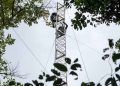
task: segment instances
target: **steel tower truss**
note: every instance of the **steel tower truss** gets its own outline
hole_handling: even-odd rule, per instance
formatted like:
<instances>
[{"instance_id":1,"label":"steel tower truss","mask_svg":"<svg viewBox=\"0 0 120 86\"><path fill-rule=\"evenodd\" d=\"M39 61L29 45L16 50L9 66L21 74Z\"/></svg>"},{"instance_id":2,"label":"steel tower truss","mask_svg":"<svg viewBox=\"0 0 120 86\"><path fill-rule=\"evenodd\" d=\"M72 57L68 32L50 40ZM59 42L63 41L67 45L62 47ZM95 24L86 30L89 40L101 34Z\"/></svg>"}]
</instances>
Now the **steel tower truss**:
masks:
<instances>
[{"instance_id":1,"label":"steel tower truss","mask_svg":"<svg viewBox=\"0 0 120 86\"><path fill-rule=\"evenodd\" d=\"M62 3L57 3L57 16L56 21L57 19L56 24L56 30L55 45L55 63L60 63L66 65L65 61L66 53L66 36L67 24L65 22L65 7L64 2ZM61 74L60 79L61 77L63 81L67 82L67 74L64 72L60 71ZM67 84L63 85L66 86L67 86Z\"/></svg>"}]
</instances>

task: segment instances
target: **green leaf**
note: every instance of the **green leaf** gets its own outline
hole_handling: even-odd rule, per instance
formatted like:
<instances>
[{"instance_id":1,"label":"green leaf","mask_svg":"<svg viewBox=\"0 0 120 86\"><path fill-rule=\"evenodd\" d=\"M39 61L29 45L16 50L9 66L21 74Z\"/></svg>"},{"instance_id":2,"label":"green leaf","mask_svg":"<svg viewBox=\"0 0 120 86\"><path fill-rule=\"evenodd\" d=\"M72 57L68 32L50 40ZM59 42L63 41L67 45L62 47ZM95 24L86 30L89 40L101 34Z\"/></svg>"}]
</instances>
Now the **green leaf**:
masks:
<instances>
[{"instance_id":1,"label":"green leaf","mask_svg":"<svg viewBox=\"0 0 120 86\"><path fill-rule=\"evenodd\" d=\"M69 58L65 58L65 62L69 64L71 64L71 59Z\"/></svg>"},{"instance_id":2,"label":"green leaf","mask_svg":"<svg viewBox=\"0 0 120 86\"><path fill-rule=\"evenodd\" d=\"M39 83L39 86L44 86L44 83Z\"/></svg>"},{"instance_id":3,"label":"green leaf","mask_svg":"<svg viewBox=\"0 0 120 86\"><path fill-rule=\"evenodd\" d=\"M109 54L105 54L102 58L104 60L108 58L109 56Z\"/></svg>"},{"instance_id":4,"label":"green leaf","mask_svg":"<svg viewBox=\"0 0 120 86\"><path fill-rule=\"evenodd\" d=\"M113 54L112 58L113 62L117 63L115 62L120 59L120 53L113 53Z\"/></svg>"},{"instance_id":5,"label":"green leaf","mask_svg":"<svg viewBox=\"0 0 120 86\"><path fill-rule=\"evenodd\" d=\"M120 52L120 39L116 42L115 46L118 50L119 49Z\"/></svg>"},{"instance_id":6,"label":"green leaf","mask_svg":"<svg viewBox=\"0 0 120 86\"><path fill-rule=\"evenodd\" d=\"M93 26L93 23L91 21L90 24L91 25Z\"/></svg>"},{"instance_id":7,"label":"green leaf","mask_svg":"<svg viewBox=\"0 0 120 86\"><path fill-rule=\"evenodd\" d=\"M109 86L107 85L110 84L111 81L112 83L112 77L108 78L105 82L105 86Z\"/></svg>"},{"instance_id":8,"label":"green leaf","mask_svg":"<svg viewBox=\"0 0 120 86\"><path fill-rule=\"evenodd\" d=\"M120 75L116 74L117 79L120 81Z\"/></svg>"},{"instance_id":9,"label":"green leaf","mask_svg":"<svg viewBox=\"0 0 120 86\"><path fill-rule=\"evenodd\" d=\"M88 86L87 83L83 82L82 81L81 86Z\"/></svg>"},{"instance_id":10,"label":"green leaf","mask_svg":"<svg viewBox=\"0 0 120 86\"><path fill-rule=\"evenodd\" d=\"M58 79L54 81L53 86L63 86L61 85L63 80L60 78L58 78Z\"/></svg>"},{"instance_id":11,"label":"green leaf","mask_svg":"<svg viewBox=\"0 0 120 86\"><path fill-rule=\"evenodd\" d=\"M56 71L58 70L52 69L51 68L52 73L58 76L60 76L60 72Z\"/></svg>"},{"instance_id":12,"label":"green leaf","mask_svg":"<svg viewBox=\"0 0 120 86\"><path fill-rule=\"evenodd\" d=\"M21 86L21 83L17 82L17 86Z\"/></svg>"},{"instance_id":13,"label":"green leaf","mask_svg":"<svg viewBox=\"0 0 120 86\"><path fill-rule=\"evenodd\" d=\"M87 20L87 23L90 23L90 20Z\"/></svg>"},{"instance_id":14,"label":"green leaf","mask_svg":"<svg viewBox=\"0 0 120 86\"><path fill-rule=\"evenodd\" d=\"M114 86L118 86L116 81L114 77L112 79L111 85Z\"/></svg>"},{"instance_id":15,"label":"green leaf","mask_svg":"<svg viewBox=\"0 0 120 86\"><path fill-rule=\"evenodd\" d=\"M46 74L46 77L50 77L50 75L48 74Z\"/></svg>"},{"instance_id":16,"label":"green leaf","mask_svg":"<svg viewBox=\"0 0 120 86\"><path fill-rule=\"evenodd\" d=\"M33 82L35 86L39 86L39 84L37 80L32 80L32 82Z\"/></svg>"},{"instance_id":17,"label":"green leaf","mask_svg":"<svg viewBox=\"0 0 120 86\"><path fill-rule=\"evenodd\" d=\"M116 67L115 70L115 72L118 72L120 69L120 67Z\"/></svg>"},{"instance_id":18,"label":"green leaf","mask_svg":"<svg viewBox=\"0 0 120 86\"><path fill-rule=\"evenodd\" d=\"M78 62L78 58L77 57L74 61L74 63Z\"/></svg>"},{"instance_id":19,"label":"green leaf","mask_svg":"<svg viewBox=\"0 0 120 86\"><path fill-rule=\"evenodd\" d=\"M25 83L24 86L34 86L30 83Z\"/></svg>"},{"instance_id":20,"label":"green leaf","mask_svg":"<svg viewBox=\"0 0 120 86\"><path fill-rule=\"evenodd\" d=\"M78 79L78 74L76 72L72 71L68 74L77 76L75 79L76 81Z\"/></svg>"},{"instance_id":21,"label":"green leaf","mask_svg":"<svg viewBox=\"0 0 120 86\"><path fill-rule=\"evenodd\" d=\"M108 48L107 48L103 49L104 54L108 49L109 51L109 48Z\"/></svg>"},{"instance_id":22,"label":"green leaf","mask_svg":"<svg viewBox=\"0 0 120 86\"><path fill-rule=\"evenodd\" d=\"M65 72L67 72L68 71L66 66L60 63L54 63L54 67L55 67L59 70Z\"/></svg>"},{"instance_id":23,"label":"green leaf","mask_svg":"<svg viewBox=\"0 0 120 86\"><path fill-rule=\"evenodd\" d=\"M113 40L114 39L108 39L110 49L111 47L112 49L114 45Z\"/></svg>"},{"instance_id":24,"label":"green leaf","mask_svg":"<svg viewBox=\"0 0 120 86\"><path fill-rule=\"evenodd\" d=\"M16 84L16 82L14 81L10 81L9 84L11 86Z\"/></svg>"},{"instance_id":25,"label":"green leaf","mask_svg":"<svg viewBox=\"0 0 120 86\"><path fill-rule=\"evenodd\" d=\"M41 75L39 75L39 79L43 79L43 76Z\"/></svg>"},{"instance_id":26,"label":"green leaf","mask_svg":"<svg viewBox=\"0 0 120 86\"><path fill-rule=\"evenodd\" d=\"M102 86L99 82L97 85L98 86Z\"/></svg>"},{"instance_id":27,"label":"green leaf","mask_svg":"<svg viewBox=\"0 0 120 86\"><path fill-rule=\"evenodd\" d=\"M43 72L43 76L45 76L45 72Z\"/></svg>"},{"instance_id":28,"label":"green leaf","mask_svg":"<svg viewBox=\"0 0 120 86\"><path fill-rule=\"evenodd\" d=\"M77 63L76 63L72 65L71 68L73 70L77 70L77 68L81 68L81 65Z\"/></svg>"},{"instance_id":29,"label":"green leaf","mask_svg":"<svg viewBox=\"0 0 120 86\"><path fill-rule=\"evenodd\" d=\"M78 74L76 72L72 71L69 73L72 75L78 76Z\"/></svg>"},{"instance_id":30,"label":"green leaf","mask_svg":"<svg viewBox=\"0 0 120 86\"><path fill-rule=\"evenodd\" d=\"M95 86L95 83L93 82L89 82L90 86Z\"/></svg>"},{"instance_id":31,"label":"green leaf","mask_svg":"<svg viewBox=\"0 0 120 86\"><path fill-rule=\"evenodd\" d=\"M46 78L46 82L50 81L54 81L56 78L56 76L50 76Z\"/></svg>"}]
</instances>

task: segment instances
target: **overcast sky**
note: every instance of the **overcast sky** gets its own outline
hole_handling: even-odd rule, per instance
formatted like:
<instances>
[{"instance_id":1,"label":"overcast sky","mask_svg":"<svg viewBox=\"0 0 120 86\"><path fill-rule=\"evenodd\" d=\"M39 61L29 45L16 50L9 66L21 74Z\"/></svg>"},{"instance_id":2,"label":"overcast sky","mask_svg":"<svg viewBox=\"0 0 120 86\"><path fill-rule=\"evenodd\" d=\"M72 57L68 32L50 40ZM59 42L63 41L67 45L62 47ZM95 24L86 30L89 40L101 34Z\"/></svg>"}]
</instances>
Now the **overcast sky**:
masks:
<instances>
[{"instance_id":1,"label":"overcast sky","mask_svg":"<svg viewBox=\"0 0 120 86\"><path fill-rule=\"evenodd\" d=\"M10 46L7 47L6 54L5 56L8 62L11 62L10 65L13 68L17 66L17 68L18 74L22 75L26 75L25 76L26 79L20 79L18 78L16 79L24 82L33 80L38 78L38 75L45 69L46 72L49 72L52 67L52 65L54 61L55 56L54 47L55 33L55 29L48 26L47 27L43 19L41 17L38 24L32 24L34 25L30 27L26 25L23 23L21 23L19 27L13 30L11 28L8 32L7 30L6 33L11 33L12 35L16 40L14 45ZM110 67L107 61L104 61L101 59L104 54L102 52L104 48L108 47L108 38L112 38L116 40L120 38L120 33L119 35L120 30L120 26L113 24L112 23L110 27L108 27L105 25L101 25L96 28L89 26L87 28L83 28L83 30L77 30L79 31L73 30L72 29L70 19L74 17L74 14L75 10L73 9L68 9L66 12L66 21L69 26L67 30L67 35L66 33L67 39L67 57L71 57L72 59L79 58L80 65L81 64L83 64L81 59L81 55L82 56L85 63L86 68L90 79L92 81L98 82L102 76L103 76L108 73L110 73ZM73 85L70 86L80 86L80 81L87 81L87 79L83 66L83 72L82 70L79 74L79 79L78 81L74 81L71 77L70 79L72 81L68 83ZM78 48L75 37L76 36L79 47L81 52L80 54ZM52 9L52 11L55 11L55 9ZM17 34L13 31L15 30L17 33ZM105 80L104 78L103 82Z\"/></svg>"}]
</instances>

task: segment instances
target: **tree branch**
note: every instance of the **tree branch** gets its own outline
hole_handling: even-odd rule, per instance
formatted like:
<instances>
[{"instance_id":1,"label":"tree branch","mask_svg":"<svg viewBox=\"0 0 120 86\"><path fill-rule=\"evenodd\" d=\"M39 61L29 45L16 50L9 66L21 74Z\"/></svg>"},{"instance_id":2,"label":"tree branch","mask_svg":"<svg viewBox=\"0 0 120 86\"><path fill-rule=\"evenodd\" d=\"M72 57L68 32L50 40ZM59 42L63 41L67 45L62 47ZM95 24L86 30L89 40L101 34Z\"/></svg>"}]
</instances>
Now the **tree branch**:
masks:
<instances>
[{"instance_id":1,"label":"tree branch","mask_svg":"<svg viewBox=\"0 0 120 86\"><path fill-rule=\"evenodd\" d=\"M0 73L0 75L9 75L6 73Z\"/></svg>"},{"instance_id":2,"label":"tree branch","mask_svg":"<svg viewBox=\"0 0 120 86\"><path fill-rule=\"evenodd\" d=\"M4 9L3 4L3 0L0 0L1 5L2 17L2 22L4 27L5 23L5 20L4 17L5 19L4 14Z\"/></svg>"},{"instance_id":3,"label":"tree branch","mask_svg":"<svg viewBox=\"0 0 120 86\"><path fill-rule=\"evenodd\" d=\"M15 0L13 0L12 5L12 18L14 14L14 8Z\"/></svg>"}]
</instances>

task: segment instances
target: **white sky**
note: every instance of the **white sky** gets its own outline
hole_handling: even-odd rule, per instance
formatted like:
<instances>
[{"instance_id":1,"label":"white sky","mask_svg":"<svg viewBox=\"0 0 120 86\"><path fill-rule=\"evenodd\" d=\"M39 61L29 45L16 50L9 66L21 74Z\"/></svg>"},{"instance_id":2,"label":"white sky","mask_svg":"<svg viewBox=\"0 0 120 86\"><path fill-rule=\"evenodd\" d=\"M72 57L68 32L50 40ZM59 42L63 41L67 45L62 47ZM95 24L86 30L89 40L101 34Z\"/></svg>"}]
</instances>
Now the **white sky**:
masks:
<instances>
[{"instance_id":1,"label":"white sky","mask_svg":"<svg viewBox=\"0 0 120 86\"><path fill-rule=\"evenodd\" d=\"M21 79L17 78L18 82L19 80L24 82L33 80L38 78L38 75L42 72L40 71L44 70L42 66L41 66L36 58L39 59L39 60L46 69L48 72L52 67L52 65L54 61L54 45L53 47L55 36L55 29L52 28L45 25L45 22L42 20L44 19L40 19L38 24L34 24L34 25L30 27L26 25L23 23L21 23L19 27L15 29L15 30L25 42L30 49L31 49L35 56L32 55L21 40L15 33L13 30L6 31L12 34L13 38L17 39L16 40L14 45L10 46L7 47L6 54L5 56L8 61L13 68L17 65L17 69L18 73L22 75L27 74L26 79ZM84 60L89 77L91 81L93 81L98 82L102 76L103 76L108 73L110 73L110 68L107 61L104 61L101 59L103 54L102 51L104 48L108 47L108 41L107 43L108 38L112 38L116 40L120 38L120 33L119 35L120 30L120 26L116 26L115 24L111 24L110 28L105 25L101 25L96 28L89 26L88 27L83 29L83 30L76 31L74 30L80 48L81 54ZM67 30L67 57L71 57L72 59L79 58L81 65L82 63L78 49L77 44L75 40L74 34L71 25L70 18L73 18L74 16L74 9L70 9L66 11L66 21L69 26ZM83 81L87 81L86 75L83 67L83 71L79 73L79 79L80 80L76 81L70 79L72 78L68 79L72 81L68 81L69 85L72 83L72 86L80 86L80 82Z\"/></svg>"}]
</instances>

